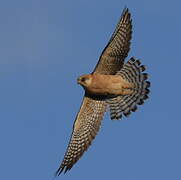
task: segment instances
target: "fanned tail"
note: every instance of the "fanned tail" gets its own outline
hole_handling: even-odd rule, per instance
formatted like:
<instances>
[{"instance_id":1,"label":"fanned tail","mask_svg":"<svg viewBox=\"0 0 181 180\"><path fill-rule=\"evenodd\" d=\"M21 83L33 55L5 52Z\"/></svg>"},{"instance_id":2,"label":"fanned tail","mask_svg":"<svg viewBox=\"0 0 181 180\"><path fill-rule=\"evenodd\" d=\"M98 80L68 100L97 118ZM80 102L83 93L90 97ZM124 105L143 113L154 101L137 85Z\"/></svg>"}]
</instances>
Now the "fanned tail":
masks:
<instances>
[{"instance_id":1,"label":"fanned tail","mask_svg":"<svg viewBox=\"0 0 181 180\"><path fill-rule=\"evenodd\" d=\"M126 116L130 115L132 110L132 112L135 112L137 109L137 105L140 105L144 103L144 99L145 100L148 98L150 83L151 82L147 81L148 77L148 74L147 73L143 73L146 69L147 68L143 65L141 65L141 62L132 57L123 67L117 74L118 75L122 76L122 78L131 83L133 83L135 88L134 89L133 93L130 95L122 95L112 98L108 99L107 102L109 104L110 112L111 119L120 119L122 116L123 113Z\"/></svg>"}]
</instances>

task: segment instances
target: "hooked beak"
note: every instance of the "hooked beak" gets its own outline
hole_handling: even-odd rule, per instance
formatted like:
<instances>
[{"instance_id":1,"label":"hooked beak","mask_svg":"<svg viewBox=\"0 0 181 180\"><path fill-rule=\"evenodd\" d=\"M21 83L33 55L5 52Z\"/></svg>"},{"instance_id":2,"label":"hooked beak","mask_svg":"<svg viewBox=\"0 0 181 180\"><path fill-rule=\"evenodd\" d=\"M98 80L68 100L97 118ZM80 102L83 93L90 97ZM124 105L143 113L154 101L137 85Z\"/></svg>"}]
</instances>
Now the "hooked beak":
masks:
<instances>
[{"instance_id":1,"label":"hooked beak","mask_svg":"<svg viewBox=\"0 0 181 180\"><path fill-rule=\"evenodd\" d=\"M77 84L80 84L81 82L80 76L78 79L77 77Z\"/></svg>"}]
</instances>

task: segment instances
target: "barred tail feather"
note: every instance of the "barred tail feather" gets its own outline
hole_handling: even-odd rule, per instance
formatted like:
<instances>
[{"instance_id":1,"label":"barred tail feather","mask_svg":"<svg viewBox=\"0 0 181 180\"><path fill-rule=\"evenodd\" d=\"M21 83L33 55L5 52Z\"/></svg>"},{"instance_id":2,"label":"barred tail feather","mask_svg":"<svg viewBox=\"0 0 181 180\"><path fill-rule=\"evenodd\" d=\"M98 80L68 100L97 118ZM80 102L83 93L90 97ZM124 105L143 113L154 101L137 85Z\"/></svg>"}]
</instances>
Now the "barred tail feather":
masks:
<instances>
[{"instance_id":1,"label":"barred tail feather","mask_svg":"<svg viewBox=\"0 0 181 180\"><path fill-rule=\"evenodd\" d=\"M147 68L143 65L141 65L141 62L132 57L123 67L117 74L118 75L123 76L121 77L129 82L134 84L134 92L130 95L123 95L108 99L107 102L109 104L110 112L111 119L120 119L122 116L123 113L126 117L127 116L131 114L131 112L135 112L137 109L137 105L140 105L144 103L144 99L145 100L148 98L150 83L151 82L147 81L148 77L148 74L147 73L143 73L146 69Z\"/></svg>"}]
</instances>

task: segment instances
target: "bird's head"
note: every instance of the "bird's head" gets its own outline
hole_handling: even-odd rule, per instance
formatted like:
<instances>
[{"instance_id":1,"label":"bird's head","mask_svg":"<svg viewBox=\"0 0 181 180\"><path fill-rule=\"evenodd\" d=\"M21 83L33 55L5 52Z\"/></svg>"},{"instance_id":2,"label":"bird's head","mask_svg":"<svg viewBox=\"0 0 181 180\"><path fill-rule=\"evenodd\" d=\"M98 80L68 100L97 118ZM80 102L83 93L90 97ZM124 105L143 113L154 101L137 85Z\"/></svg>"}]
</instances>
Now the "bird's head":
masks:
<instances>
[{"instance_id":1,"label":"bird's head","mask_svg":"<svg viewBox=\"0 0 181 180\"><path fill-rule=\"evenodd\" d=\"M83 75L79 77L78 76L77 83L79 84L85 88L87 88L89 85L90 87L90 85L92 81L92 75L90 74L86 74L88 75Z\"/></svg>"}]
</instances>

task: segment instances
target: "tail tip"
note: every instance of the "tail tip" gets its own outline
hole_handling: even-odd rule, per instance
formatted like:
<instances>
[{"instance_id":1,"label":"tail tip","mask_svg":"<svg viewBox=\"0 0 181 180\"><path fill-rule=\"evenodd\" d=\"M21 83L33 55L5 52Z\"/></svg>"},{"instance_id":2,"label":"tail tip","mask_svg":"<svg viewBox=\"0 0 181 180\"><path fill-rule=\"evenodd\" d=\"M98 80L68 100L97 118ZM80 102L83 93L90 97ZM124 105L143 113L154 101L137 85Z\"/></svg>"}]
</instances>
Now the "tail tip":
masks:
<instances>
[{"instance_id":1,"label":"tail tip","mask_svg":"<svg viewBox=\"0 0 181 180\"><path fill-rule=\"evenodd\" d=\"M151 85L150 81L146 81L146 87L149 88L150 88Z\"/></svg>"},{"instance_id":2,"label":"tail tip","mask_svg":"<svg viewBox=\"0 0 181 180\"><path fill-rule=\"evenodd\" d=\"M142 73L143 79L144 81L148 79L149 77L148 73Z\"/></svg>"},{"instance_id":3,"label":"tail tip","mask_svg":"<svg viewBox=\"0 0 181 180\"><path fill-rule=\"evenodd\" d=\"M141 65L141 62L138 58L138 61L137 59L135 63L139 66Z\"/></svg>"},{"instance_id":4,"label":"tail tip","mask_svg":"<svg viewBox=\"0 0 181 180\"><path fill-rule=\"evenodd\" d=\"M141 72L143 72L147 69L145 65L141 65L140 68Z\"/></svg>"}]
</instances>

